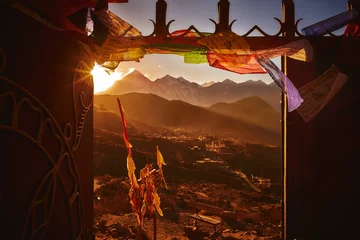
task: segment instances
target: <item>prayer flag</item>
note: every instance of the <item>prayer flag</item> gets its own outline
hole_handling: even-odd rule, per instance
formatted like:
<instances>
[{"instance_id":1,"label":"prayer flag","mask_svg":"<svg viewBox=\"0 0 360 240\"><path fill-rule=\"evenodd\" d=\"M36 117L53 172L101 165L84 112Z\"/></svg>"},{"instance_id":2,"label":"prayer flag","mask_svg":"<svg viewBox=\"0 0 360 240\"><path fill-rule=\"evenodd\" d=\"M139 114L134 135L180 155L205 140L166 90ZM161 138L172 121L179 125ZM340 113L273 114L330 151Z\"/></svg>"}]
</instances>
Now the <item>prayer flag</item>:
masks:
<instances>
[{"instance_id":1,"label":"prayer flag","mask_svg":"<svg viewBox=\"0 0 360 240\"><path fill-rule=\"evenodd\" d=\"M163 216L163 213L160 207L160 198L157 192L155 192L154 195L154 205L156 210L160 216Z\"/></svg>"},{"instance_id":2,"label":"prayer flag","mask_svg":"<svg viewBox=\"0 0 360 240\"><path fill-rule=\"evenodd\" d=\"M207 55L206 51L202 50L195 50L193 51L184 53L184 63L191 64L197 64L208 63L207 56Z\"/></svg>"},{"instance_id":3,"label":"prayer flag","mask_svg":"<svg viewBox=\"0 0 360 240\"><path fill-rule=\"evenodd\" d=\"M126 129L127 125L125 117L123 112L123 108L119 99L117 98L118 105L120 112L122 120L123 126L123 136L126 148L127 148L130 155L131 151L132 146L129 141L128 138L127 130Z\"/></svg>"},{"instance_id":4,"label":"prayer flag","mask_svg":"<svg viewBox=\"0 0 360 240\"><path fill-rule=\"evenodd\" d=\"M349 23L346 28L344 34L346 36L360 36L360 32L359 23Z\"/></svg>"},{"instance_id":5,"label":"prayer flag","mask_svg":"<svg viewBox=\"0 0 360 240\"><path fill-rule=\"evenodd\" d=\"M240 74L247 74L260 73L258 74L266 73L263 68L259 64L254 56L250 55L244 55L244 56L233 54L234 55L228 54L222 54L208 53L207 56L208 61L210 66L229 71L234 72Z\"/></svg>"},{"instance_id":6,"label":"prayer flag","mask_svg":"<svg viewBox=\"0 0 360 240\"><path fill-rule=\"evenodd\" d=\"M235 33L231 31L221 31L223 32L216 33L207 37L204 38L198 41L198 43L205 46L209 49L216 54L231 54L244 55L248 55L252 54L252 53L248 44L245 40L245 39Z\"/></svg>"},{"instance_id":7,"label":"prayer flag","mask_svg":"<svg viewBox=\"0 0 360 240\"><path fill-rule=\"evenodd\" d=\"M307 62L311 62L313 58L313 51L312 47L308 41L307 39L302 39L300 40L294 41L284 45L272 49L258 50L254 51L254 54L261 57L266 58L273 58L281 56L285 54L290 58L301 61Z\"/></svg>"},{"instance_id":8,"label":"prayer flag","mask_svg":"<svg viewBox=\"0 0 360 240\"><path fill-rule=\"evenodd\" d=\"M200 37L200 36L197 32L193 31L190 31L187 29L183 30L179 30L175 31L170 34L171 37L181 36L184 35L186 37Z\"/></svg>"},{"instance_id":9,"label":"prayer flag","mask_svg":"<svg viewBox=\"0 0 360 240\"><path fill-rule=\"evenodd\" d=\"M165 164L164 159L158 147L159 146L156 146L157 150L157 163L160 169L162 169L162 165L166 165L166 162Z\"/></svg>"},{"instance_id":10,"label":"prayer flag","mask_svg":"<svg viewBox=\"0 0 360 240\"><path fill-rule=\"evenodd\" d=\"M304 28L300 31L306 36L322 36L337 30L345 26L351 21L357 18L358 16L358 11L354 8L352 9L332 17L319 22Z\"/></svg>"},{"instance_id":11,"label":"prayer flag","mask_svg":"<svg viewBox=\"0 0 360 240\"><path fill-rule=\"evenodd\" d=\"M284 91L287 97L288 101L288 112L291 112L300 106L303 101L298 91L291 81L287 78L283 72L269 59L267 58L258 58L258 62L263 66L272 78L277 85Z\"/></svg>"},{"instance_id":12,"label":"prayer flag","mask_svg":"<svg viewBox=\"0 0 360 240\"><path fill-rule=\"evenodd\" d=\"M300 88L299 91L301 95L305 100L303 104L297 109L298 113L301 115L305 122L308 122L312 120L328 103L340 90L346 82L348 78L345 74L341 73L334 64L330 69L325 72L320 76L308 84Z\"/></svg>"}]
</instances>

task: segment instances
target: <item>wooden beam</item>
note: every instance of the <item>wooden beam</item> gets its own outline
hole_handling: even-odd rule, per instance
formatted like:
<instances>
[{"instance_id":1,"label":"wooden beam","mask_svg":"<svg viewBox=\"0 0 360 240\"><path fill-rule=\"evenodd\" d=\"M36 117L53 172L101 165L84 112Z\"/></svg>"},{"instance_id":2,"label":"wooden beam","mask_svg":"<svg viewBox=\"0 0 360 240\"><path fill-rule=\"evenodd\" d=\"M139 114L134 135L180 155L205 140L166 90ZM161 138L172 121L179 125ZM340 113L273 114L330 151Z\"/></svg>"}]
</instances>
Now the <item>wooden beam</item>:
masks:
<instances>
[{"instance_id":1,"label":"wooden beam","mask_svg":"<svg viewBox=\"0 0 360 240\"><path fill-rule=\"evenodd\" d=\"M246 40L252 50L261 50L278 47L289 43L296 40L300 40L302 38L296 37L245 37ZM203 48L205 47L197 42L202 38L196 37L185 37L181 36L177 37L156 37L150 36L143 39L150 45L185 45L195 47Z\"/></svg>"}]
</instances>

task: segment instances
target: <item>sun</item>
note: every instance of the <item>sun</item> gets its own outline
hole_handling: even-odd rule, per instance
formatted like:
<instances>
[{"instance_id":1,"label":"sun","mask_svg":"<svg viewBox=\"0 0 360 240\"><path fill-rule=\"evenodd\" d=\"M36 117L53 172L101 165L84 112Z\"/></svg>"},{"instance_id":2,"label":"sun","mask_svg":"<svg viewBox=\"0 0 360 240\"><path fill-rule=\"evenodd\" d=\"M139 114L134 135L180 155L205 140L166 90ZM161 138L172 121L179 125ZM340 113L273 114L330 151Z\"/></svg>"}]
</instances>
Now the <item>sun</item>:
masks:
<instances>
[{"instance_id":1,"label":"sun","mask_svg":"<svg viewBox=\"0 0 360 240\"><path fill-rule=\"evenodd\" d=\"M110 87L116 82L114 81L120 80L122 77L123 73L121 72L114 71L114 72L105 71L105 69L99 65L95 63L94 67L91 73L93 77L94 85L94 93L98 93L104 91Z\"/></svg>"}]
</instances>

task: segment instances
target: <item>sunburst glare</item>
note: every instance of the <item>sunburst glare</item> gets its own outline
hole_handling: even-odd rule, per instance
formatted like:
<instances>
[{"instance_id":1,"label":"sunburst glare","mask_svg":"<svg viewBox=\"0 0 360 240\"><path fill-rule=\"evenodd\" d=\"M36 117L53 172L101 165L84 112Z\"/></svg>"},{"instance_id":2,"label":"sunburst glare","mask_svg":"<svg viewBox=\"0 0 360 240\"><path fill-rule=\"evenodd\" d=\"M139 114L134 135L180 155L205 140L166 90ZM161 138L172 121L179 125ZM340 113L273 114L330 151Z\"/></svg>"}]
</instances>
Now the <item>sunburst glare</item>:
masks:
<instances>
[{"instance_id":1,"label":"sunburst glare","mask_svg":"<svg viewBox=\"0 0 360 240\"><path fill-rule=\"evenodd\" d=\"M115 81L119 80L123 77L123 73L118 71L110 72L106 71L104 68L99 65L95 63L95 65L91 73L93 77L94 85L94 93L98 93L104 91L110 87L115 83Z\"/></svg>"}]
</instances>

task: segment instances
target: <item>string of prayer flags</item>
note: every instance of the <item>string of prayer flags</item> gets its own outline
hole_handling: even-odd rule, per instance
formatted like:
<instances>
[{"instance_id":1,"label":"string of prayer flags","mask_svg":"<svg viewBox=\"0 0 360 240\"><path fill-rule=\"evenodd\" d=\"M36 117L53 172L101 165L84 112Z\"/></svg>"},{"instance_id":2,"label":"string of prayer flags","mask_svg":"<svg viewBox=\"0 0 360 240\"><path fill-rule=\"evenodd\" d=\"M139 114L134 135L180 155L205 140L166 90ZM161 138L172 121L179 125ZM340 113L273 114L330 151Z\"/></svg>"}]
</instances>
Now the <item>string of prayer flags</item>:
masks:
<instances>
[{"instance_id":1,"label":"string of prayer flags","mask_svg":"<svg viewBox=\"0 0 360 240\"><path fill-rule=\"evenodd\" d=\"M329 102L340 90L346 82L348 78L345 74L341 73L335 65L333 66L316 79L304 86L299 89L300 95L304 98L304 102L297 110L300 115L301 115L305 122L308 122L312 120Z\"/></svg>"},{"instance_id":2,"label":"string of prayer flags","mask_svg":"<svg viewBox=\"0 0 360 240\"><path fill-rule=\"evenodd\" d=\"M288 102L288 112L292 112L300 106L304 100L303 100L295 86L293 84L285 75L270 59L266 58L258 58L258 62L263 66L272 78L274 81L286 94Z\"/></svg>"},{"instance_id":3,"label":"string of prayer flags","mask_svg":"<svg viewBox=\"0 0 360 240\"><path fill-rule=\"evenodd\" d=\"M192 49L186 49L175 47L170 46L166 46L160 45L162 46L157 46L149 48L145 48L147 49L145 50L147 54L172 54L182 56L184 56L185 53L192 51Z\"/></svg>"},{"instance_id":4,"label":"string of prayer flags","mask_svg":"<svg viewBox=\"0 0 360 240\"><path fill-rule=\"evenodd\" d=\"M358 11L354 8L352 9L347 11L319 22L304 28L300 31L306 36L322 36L337 30L345 26L349 23L354 20L359 16Z\"/></svg>"},{"instance_id":5,"label":"string of prayer flags","mask_svg":"<svg viewBox=\"0 0 360 240\"><path fill-rule=\"evenodd\" d=\"M272 49L258 50L252 51L244 38L230 31L223 31L204 38L198 41L199 44L203 45L209 49L207 56L208 62L210 66L230 71L241 74L266 73L266 71L261 67L256 59L259 58L273 58L281 56L285 54L294 59L307 62L312 61L313 55L312 57L313 52L312 47L306 39L295 41Z\"/></svg>"},{"instance_id":6,"label":"string of prayer flags","mask_svg":"<svg viewBox=\"0 0 360 240\"><path fill-rule=\"evenodd\" d=\"M192 46L185 44L179 43L173 44L175 43L171 44L151 44L150 46L146 46L146 51L147 53L166 54L170 54L183 55L184 53L191 52L198 49L199 47Z\"/></svg>"}]
</instances>

